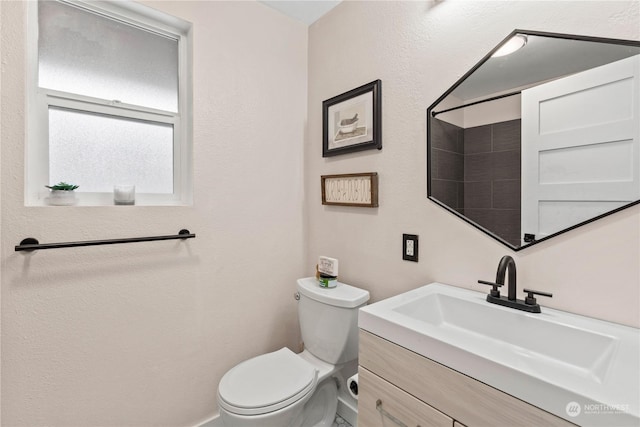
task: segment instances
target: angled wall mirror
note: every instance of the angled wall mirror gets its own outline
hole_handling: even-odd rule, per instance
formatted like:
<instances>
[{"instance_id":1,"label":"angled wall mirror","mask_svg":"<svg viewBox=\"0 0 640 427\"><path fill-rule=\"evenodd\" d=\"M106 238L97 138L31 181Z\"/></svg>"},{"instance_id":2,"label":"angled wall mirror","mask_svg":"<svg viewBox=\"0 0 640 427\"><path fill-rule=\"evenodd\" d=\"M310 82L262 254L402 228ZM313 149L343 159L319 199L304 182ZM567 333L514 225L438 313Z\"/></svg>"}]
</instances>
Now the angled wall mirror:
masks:
<instances>
[{"instance_id":1,"label":"angled wall mirror","mask_svg":"<svg viewBox=\"0 0 640 427\"><path fill-rule=\"evenodd\" d=\"M430 106L427 112L428 198L510 248L517 251L640 202L640 42L520 30L515 30Z\"/></svg>"}]
</instances>

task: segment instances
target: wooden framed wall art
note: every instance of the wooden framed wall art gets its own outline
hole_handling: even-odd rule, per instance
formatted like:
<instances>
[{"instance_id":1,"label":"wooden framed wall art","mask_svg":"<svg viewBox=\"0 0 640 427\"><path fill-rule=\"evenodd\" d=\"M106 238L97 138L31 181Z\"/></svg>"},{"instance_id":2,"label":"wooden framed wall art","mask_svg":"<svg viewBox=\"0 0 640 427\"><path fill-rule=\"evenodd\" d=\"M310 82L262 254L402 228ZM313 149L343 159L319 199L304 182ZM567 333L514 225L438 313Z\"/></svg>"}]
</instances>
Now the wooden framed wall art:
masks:
<instances>
[{"instance_id":1,"label":"wooden framed wall art","mask_svg":"<svg viewBox=\"0 0 640 427\"><path fill-rule=\"evenodd\" d=\"M322 194L322 205L348 206L365 207L378 207L378 175L375 171L368 173L358 173L334 175L327 175L321 176Z\"/></svg>"}]
</instances>

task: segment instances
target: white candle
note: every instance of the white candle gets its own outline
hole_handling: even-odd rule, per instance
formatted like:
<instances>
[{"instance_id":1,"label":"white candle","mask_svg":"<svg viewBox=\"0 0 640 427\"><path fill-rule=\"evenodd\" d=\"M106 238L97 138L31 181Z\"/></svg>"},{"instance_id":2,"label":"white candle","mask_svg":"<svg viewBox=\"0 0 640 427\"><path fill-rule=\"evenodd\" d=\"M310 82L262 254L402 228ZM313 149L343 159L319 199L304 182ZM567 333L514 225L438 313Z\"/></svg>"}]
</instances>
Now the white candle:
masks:
<instances>
[{"instance_id":1,"label":"white candle","mask_svg":"<svg viewBox=\"0 0 640 427\"><path fill-rule=\"evenodd\" d=\"M114 188L114 203L117 205L135 205L135 185L115 185Z\"/></svg>"}]
</instances>

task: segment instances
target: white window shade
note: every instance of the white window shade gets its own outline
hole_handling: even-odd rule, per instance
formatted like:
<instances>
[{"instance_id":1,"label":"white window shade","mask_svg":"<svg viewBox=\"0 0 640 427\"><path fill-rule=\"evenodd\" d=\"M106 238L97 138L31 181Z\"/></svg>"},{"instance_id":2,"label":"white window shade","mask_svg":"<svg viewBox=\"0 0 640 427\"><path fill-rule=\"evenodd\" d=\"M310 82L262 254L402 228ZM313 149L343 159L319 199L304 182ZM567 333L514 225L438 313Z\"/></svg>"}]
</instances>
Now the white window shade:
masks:
<instances>
[{"instance_id":1,"label":"white window shade","mask_svg":"<svg viewBox=\"0 0 640 427\"><path fill-rule=\"evenodd\" d=\"M158 194L171 194L174 190L173 160L173 145L174 131L172 125L125 118L114 117L57 108L49 108L49 182L54 183L63 181L81 184L77 192L112 192L115 184L135 184L137 193Z\"/></svg>"},{"instance_id":2,"label":"white window shade","mask_svg":"<svg viewBox=\"0 0 640 427\"><path fill-rule=\"evenodd\" d=\"M178 43L176 39L66 4L54 1L42 1L38 3L39 25L38 47L39 57L39 68L38 81L40 87L60 91L166 111L178 112Z\"/></svg>"}]
</instances>

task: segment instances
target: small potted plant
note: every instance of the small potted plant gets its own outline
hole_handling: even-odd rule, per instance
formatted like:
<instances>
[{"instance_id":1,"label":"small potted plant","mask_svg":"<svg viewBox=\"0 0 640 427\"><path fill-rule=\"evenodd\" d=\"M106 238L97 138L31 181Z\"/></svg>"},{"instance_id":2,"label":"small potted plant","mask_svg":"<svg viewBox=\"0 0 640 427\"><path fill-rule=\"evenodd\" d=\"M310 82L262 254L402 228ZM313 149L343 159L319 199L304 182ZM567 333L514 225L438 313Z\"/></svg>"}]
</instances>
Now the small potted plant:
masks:
<instances>
[{"instance_id":1,"label":"small potted plant","mask_svg":"<svg viewBox=\"0 0 640 427\"><path fill-rule=\"evenodd\" d=\"M76 201L74 190L80 186L73 184L69 184L65 182L61 182L52 186L44 186L51 190L50 195L48 201L50 205L63 206L67 206L74 205Z\"/></svg>"}]
</instances>

